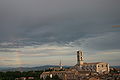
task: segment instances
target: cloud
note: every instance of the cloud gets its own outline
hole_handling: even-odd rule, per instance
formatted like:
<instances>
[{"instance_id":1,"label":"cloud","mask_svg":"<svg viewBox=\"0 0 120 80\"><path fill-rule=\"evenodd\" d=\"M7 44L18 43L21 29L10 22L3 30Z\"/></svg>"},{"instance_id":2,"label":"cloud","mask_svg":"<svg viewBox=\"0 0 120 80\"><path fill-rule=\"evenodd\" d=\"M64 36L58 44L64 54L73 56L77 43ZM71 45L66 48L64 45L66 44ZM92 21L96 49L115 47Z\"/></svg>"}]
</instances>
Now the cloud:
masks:
<instances>
[{"instance_id":1,"label":"cloud","mask_svg":"<svg viewBox=\"0 0 120 80\"><path fill-rule=\"evenodd\" d=\"M104 62L102 61L107 62L111 65L119 65L120 64L119 60L120 62L119 56L120 58L119 54L120 50L110 50L112 51L108 50L110 51L102 51L97 53L99 54L91 55L89 56L87 60L91 62L92 61L99 61ZM115 63L114 64L114 62L115 62Z\"/></svg>"},{"instance_id":2,"label":"cloud","mask_svg":"<svg viewBox=\"0 0 120 80\"><path fill-rule=\"evenodd\" d=\"M118 7L119 7L118 1L109 1L102 1L104 0L98 1L93 0L91 1L83 1L85 0L78 1L80 0L72 1L73 0L65 1L64 0L58 1L54 0L50 1L49 0L39 1L25 0L27 1L10 0L12 1L1 1L0 3L1 7L0 10L1 14L0 15L2 18L0 18L1 22L2 21L0 29L1 34L0 37L2 37L0 41L12 41L21 38L29 38L29 40L20 40L22 41L27 45L32 44L30 43L27 44L28 41L31 42L33 41L41 43L51 42L55 41L60 42L67 42L75 40L82 37L87 34L92 34L105 32L112 31L111 25L116 24L120 21L119 18L119 14L120 12Z\"/></svg>"},{"instance_id":3,"label":"cloud","mask_svg":"<svg viewBox=\"0 0 120 80\"><path fill-rule=\"evenodd\" d=\"M13 61L16 60L8 57L0 57L0 61Z\"/></svg>"},{"instance_id":4,"label":"cloud","mask_svg":"<svg viewBox=\"0 0 120 80\"><path fill-rule=\"evenodd\" d=\"M118 32L109 32L111 33L106 33L100 36L94 37L95 38L91 38L87 40L88 44L86 43L89 49L91 48L92 50L92 48L98 50L112 50L117 49L115 50L120 49L120 46L118 45L120 38L120 37L118 37L120 33Z\"/></svg>"},{"instance_id":5,"label":"cloud","mask_svg":"<svg viewBox=\"0 0 120 80\"><path fill-rule=\"evenodd\" d=\"M114 25L120 25L120 18L119 14L120 14L119 6L120 1L118 0L87 0L59 0L61 1L55 0L7 0L4 0L0 1L0 53L15 53L16 51L20 51L20 56L24 58L24 59L28 56L30 57L35 56L33 57L40 56L40 57L47 56L51 56L67 55L69 56L73 55L74 51L81 49L87 54L96 54L97 52L104 51L104 52L112 50L118 50L120 49L118 44L120 40L119 35L120 28L112 27ZM27 56L25 57L22 56Z\"/></svg>"},{"instance_id":6,"label":"cloud","mask_svg":"<svg viewBox=\"0 0 120 80\"><path fill-rule=\"evenodd\" d=\"M20 52L18 50L8 49L0 49L0 52Z\"/></svg>"},{"instance_id":7,"label":"cloud","mask_svg":"<svg viewBox=\"0 0 120 80\"><path fill-rule=\"evenodd\" d=\"M27 46L25 47L20 49L21 53L19 54L23 54L20 56L27 56L38 57L42 57L55 56L68 55L72 55L72 53L74 50L74 48L63 45L61 45L57 43L51 43L42 45L31 46Z\"/></svg>"}]
</instances>

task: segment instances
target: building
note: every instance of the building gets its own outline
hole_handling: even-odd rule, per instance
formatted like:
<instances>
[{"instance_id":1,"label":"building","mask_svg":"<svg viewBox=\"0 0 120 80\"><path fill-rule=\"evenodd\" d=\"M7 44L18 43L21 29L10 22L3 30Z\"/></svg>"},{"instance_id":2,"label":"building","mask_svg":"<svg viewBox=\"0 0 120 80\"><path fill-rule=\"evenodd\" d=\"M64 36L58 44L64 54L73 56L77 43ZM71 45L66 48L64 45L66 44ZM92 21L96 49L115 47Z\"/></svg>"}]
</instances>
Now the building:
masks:
<instances>
[{"instance_id":1,"label":"building","mask_svg":"<svg viewBox=\"0 0 120 80\"><path fill-rule=\"evenodd\" d=\"M78 71L75 69L68 69L64 71L52 71L44 72L40 75L40 79L41 78L44 80L45 80L47 76L51 77L51 78L56 75L62 80L83 80L83 78L87 78L86 77L91 75L92 76L96 75L96 73L95 72L85 71Z\"/></svg>"},{"instance_id":2,"label":"building","mask_svg":"<svg viewBox=\"0 0 120 80\"><path fill-rule=\"evenodd\" d=\"M76 80L78 72L79 71L70 70L72 71L68 70L70 71L55 71L43 72L40 76L40 78L43 78L45 80L46 77L49 76L52 78L52 76L53 76L57 75L60 79L65 80Z\"/></svg>"},{"instance_id":3,"label":"building","mask_svg":"<svg viewBox=\"0 0 120 80\"><path fill-rule=\"evenodd\" d=\"M84 62L83 52L81 51L77 51L77 64L71 68L69 69L64 69L64 71L60 71L62 68L63 70L62 65L60 60L60 63L58 68L50 68L54 70L54 71L43 72L40 76L40 78L41 78L45 79L48 75L49 76L52 78L52 76L53 76L57 75L60 79L65 80L86 80L87 77L87 80L99 80L99 78L94 77L92 78L88 76L95 76L99 74L105 74L109 73L109 64L104 62L100 62L88 63Z\"/></svg>"},{"instance_id":4,"label":"building","mask_svg":"<svg viewBox=\"0 0 120 80\"><path fill-rule=\"evenodd\" d=\"M100 78L98 77L92 77L88 80L100 80Z\"/></svg>"},{"instance_id":5,"label":"building","mask_svg":"<svg viewBox=\"0 0 120 80\"><path fill-rule=\"evenodd\" d=\"M100 62L88 63L83 62L83 52L81 51L77 51L77 64L73 67L79 71L85 71L98 72L100 74L109 73L109 64L104 62Z\"/></svg>"}]
</instances>

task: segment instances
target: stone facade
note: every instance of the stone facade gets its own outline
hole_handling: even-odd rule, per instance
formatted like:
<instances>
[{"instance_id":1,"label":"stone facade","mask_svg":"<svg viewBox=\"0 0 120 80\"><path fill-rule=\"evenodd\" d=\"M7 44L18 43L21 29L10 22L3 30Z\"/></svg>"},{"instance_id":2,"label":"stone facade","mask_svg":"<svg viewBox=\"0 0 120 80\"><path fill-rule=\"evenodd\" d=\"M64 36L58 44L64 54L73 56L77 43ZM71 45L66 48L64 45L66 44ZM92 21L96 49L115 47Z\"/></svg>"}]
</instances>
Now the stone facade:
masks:
<instances>
[{"instance_id":1,"label":"stone facade","mask_svg":"<svg viewBox=\"0 0 120 80\"><path fill-rule=\"evenodd\" d=\"M104 73L109 73L109 64L104 62L97 62L95 63L84 63L82 66L82 70L89 71L97 72L101 74Z\"/></svg>"},{"instance_id":2,"label":"stone facade","mask_svg":"<svg viewBox=\"0 0 120 80\"><path fill-rule=\"evenodd\" d=\"M68 79L66 80L76 80L77 77L75 76L79 73L76 71L52 71L50 72L43 72L40 76L40 78L43 78L45 80L46 77L49 76L53 76L57 75L60 79L64 80Z\"/></svg>"},{"instance_id":3,"label":"stone facade","mask_svg":"<svg viewBox=\"0 0 120 80\"><path fill-rule=\"evenodd\" d=\"M84 63L83 60L83 52L81 51L77 51L77 64L73 67L79 71L85 71L98 72L100 74L109 73L109 64L104 62L100 62L88 63Z\"/></svg>"}]
</instances>

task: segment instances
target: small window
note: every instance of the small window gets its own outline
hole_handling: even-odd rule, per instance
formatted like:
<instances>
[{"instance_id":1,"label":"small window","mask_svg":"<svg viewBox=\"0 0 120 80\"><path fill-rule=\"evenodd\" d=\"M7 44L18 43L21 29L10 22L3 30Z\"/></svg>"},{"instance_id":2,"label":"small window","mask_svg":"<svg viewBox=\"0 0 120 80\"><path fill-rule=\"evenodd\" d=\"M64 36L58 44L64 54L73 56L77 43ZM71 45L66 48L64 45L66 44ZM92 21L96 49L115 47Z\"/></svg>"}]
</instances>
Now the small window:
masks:
<instances>
[{"instance_id":1,"label":"small window","mask_svg":"<svg viewBox=\"0 0 120 80\"><path fill-rule=\"evenodd\" d=\"M101 66L104 67L104 65Z\"/></svg>"},{"instance_id":2,"label":"small window","mask_svg":"<svg viewBox=\"0 0 120 80\"><path fill-rule=\"evenodd\" d=\"M108 67L108 65L105 66Z\"/></svg>"}]
</instances>

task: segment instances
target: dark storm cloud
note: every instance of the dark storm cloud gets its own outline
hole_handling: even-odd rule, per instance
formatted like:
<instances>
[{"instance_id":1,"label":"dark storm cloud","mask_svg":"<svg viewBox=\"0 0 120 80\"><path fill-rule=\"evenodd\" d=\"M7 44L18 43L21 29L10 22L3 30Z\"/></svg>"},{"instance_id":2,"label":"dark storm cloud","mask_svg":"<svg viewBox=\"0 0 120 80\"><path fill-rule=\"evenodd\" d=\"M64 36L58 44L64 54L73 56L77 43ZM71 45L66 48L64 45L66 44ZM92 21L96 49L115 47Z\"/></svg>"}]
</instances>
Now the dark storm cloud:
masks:
<instances>
[{"instance_id":1,"label":"dark storm cloud","mask_svg":"<svg viewBox=\"0 0 120 80\"><path fill-rule=\"evenodd\" d=\"M93 40L91 37L91 40L88 40L88 44L85 46L88 46L89 50L91 48L98 50L102 50L100 51L105 50L119 50L120 49L119 40L120 42L120 37L119 36L120 32L115 32L117 33L110 32L112 33L107 33L101 36L93 38Z\"/></svg>"},{"instance_id":2,"label":"dark storm cloud","mask_svg":"<svg viewBox=\"0 0 120 80\"><path fill-rule=\"evenodd\" d=\"M24 46L44 44L51 42L66 43L73 42L76 40L86 37L92 37L88 35L91 35L105 33L111 32L115 32L120 31L120 29L113 28L112 25L120 24L120 15L119 17L120 11L119 0L86 0L53 0L21 0L4 0L0 1L0 40L1 44L9 42L13 43L12 46L6 45L0 45L2 47ZM117 44L118 42L119 41L115 39L117 42L111 42ZM110 40L105 40L108 41ZM103 45L98 45L101 46Z\"/></svg>"},{"instance_id":3,"label":"dark storm cloud","mask_svg":"<svg viewBox=\"0 0 120 80\"><path fill-rule=\"evenodd\" d=\"M75 41L70 43L69 46L71 46L76 47L74 46L82 47L84 51L98 51L96 52L103 51L107 51L111 50L109 51L115 50L119 50L120 49L120 45L118 45L120 40L119 33L120 35L120 32L108 32L110 33L96 34L87 36L83 38L81 38Z\"/></svg>"}]
</instances>

